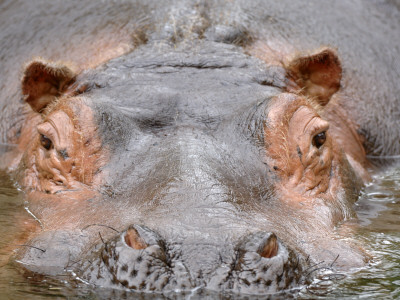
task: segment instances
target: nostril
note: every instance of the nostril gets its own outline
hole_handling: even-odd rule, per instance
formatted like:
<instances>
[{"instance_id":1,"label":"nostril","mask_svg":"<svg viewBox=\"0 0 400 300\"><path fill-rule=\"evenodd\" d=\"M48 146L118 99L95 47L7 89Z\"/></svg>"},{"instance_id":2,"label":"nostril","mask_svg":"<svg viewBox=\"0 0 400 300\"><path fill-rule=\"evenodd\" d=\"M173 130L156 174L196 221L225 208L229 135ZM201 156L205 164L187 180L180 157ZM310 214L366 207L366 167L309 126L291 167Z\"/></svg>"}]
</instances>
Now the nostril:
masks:
<instances>
[{"instance_id":1,"label":"nostril","mask_svg":"<svg viewBox=\"0 0 400 300\"><path fill-rule=\"evenodd\" d=\"M274 233L258 231L260 232L249 233L240 240L235 248L235 256L232 264L228 266L223 266L217 270L209 282L207 287L211 288L218 287L225 290L231 289L235 292L239 292L245 294L258 294L266 295L290 288L297 285L304 280L303 273L303 267L305 262L302 257L284 244Z\"/></svg>"},{"instance_id":2,"label":"nostril","mask_svg":"<svg viewBox=\"0 0 400 300\"><path fill-rule=\"evenodd\" d=\"M163 238L158 234L149 228L145 226L141 225L131 225L120 237L124 245L135 250L141 250L151 248L155 248L152 246L157 246L163 251L165 251L166 246Z\"/></svg>"},{"instance_id":3,"label":"nostril","mask_svg":"<svg viewBox=\"0 0 400 300\"><path fill-rule=\"evenodd\" d=\"M272 233L265 241L266 242L262 243L258 251L257 251L259 255L265 258L271 258L277 255L278 254L279 246L278 241L276 235Z\"/></svg>"},{"instance_id":4,"label":"nostril","mask_svg":"<svg viewBox=\"0 0 400 300\"><path fill-rule=\"evenodd\" d=\"M116 236L105 243L101 247L99 258L91 261L88 265L88 269L84 270L86 278L92 278L96 277L103 285L104 281L111 280L112 285L116 285L122 287L135 290L152 291L160 291L166 286L170 284L174 285L174 281L170 279L175 270L171 262L164 239L158 234L146 226L140 225L131 225L128 229L121 234ZM98 260L99 266L98 273L91 265Z\"/></svg>"},{"instance_id":5,"label":"nostril","mask_svg":"<svg viewBox=\"0 0 400 300\"><path fill-rule=\"evenodd\" d=\"M262 232L257 232L249 235L243 238L239 243L237 247L239 258L249 257L254 254L260 257L268 259L275 257L281 252L280 245L281 247L280 241L274 233Z\"/></svg>"},{"instance_id":6,"label":"nostril","mask_svg":"<svg viewBox=\"0 0 400 300\"><path fill-rule=\"evenodd\" d=\"M124 238L126 244L130 247L136 250L139 250L147 248L148 246L136 229L131 227L126 232Z\"/></svg>"}]
</instances>

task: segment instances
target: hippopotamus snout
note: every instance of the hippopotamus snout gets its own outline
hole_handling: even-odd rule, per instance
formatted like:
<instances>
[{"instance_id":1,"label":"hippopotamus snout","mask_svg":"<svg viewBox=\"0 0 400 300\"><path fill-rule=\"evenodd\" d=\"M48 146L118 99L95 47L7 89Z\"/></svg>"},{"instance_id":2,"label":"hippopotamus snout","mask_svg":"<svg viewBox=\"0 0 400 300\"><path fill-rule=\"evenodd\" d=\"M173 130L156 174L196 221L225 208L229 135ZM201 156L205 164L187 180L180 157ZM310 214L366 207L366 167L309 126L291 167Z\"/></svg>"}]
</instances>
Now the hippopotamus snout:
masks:
<instances>
[{"instance_id":1,"label":"hippopotamus snout","mask_svg":"<svg viewBox=\"0 0 400 300\"><path fill-rule=\"evenodd\" d=\"M241 239L232 242L230 248L225 245L221 248L201 241L196 244L186 245L167 241L157 233L145 226L137 225L132 225L127 230L105 243L96 255L97 257L84 267L81 278L95 284L106 284L135 290L148 291L189 290L196 287L202 287L212 290L222 290L255 294L259 293L274 292L296 286L303 280L303 261L300 256L281 242L274 233L260 232L252 233Z\"/></svg>"},{"instance_id":2,"label":"hippopotamus snout","mask_svg":"<svg viewBox=\"0 0 400 300\"><path fill-rule=\"evenodd\" d=\"M131 226L124 232L105 244L100 254L101 262L112 277L113 284L120 284L126 288L138 290L163 290L169 283L183 288L190 287L190 282L175 282L177 277L171 275L182 273L182 270L178 270L172 262L164 241L158 234L143 226ZM187 279L189 276L182 276Z\"/></svg>"}]
</instances>

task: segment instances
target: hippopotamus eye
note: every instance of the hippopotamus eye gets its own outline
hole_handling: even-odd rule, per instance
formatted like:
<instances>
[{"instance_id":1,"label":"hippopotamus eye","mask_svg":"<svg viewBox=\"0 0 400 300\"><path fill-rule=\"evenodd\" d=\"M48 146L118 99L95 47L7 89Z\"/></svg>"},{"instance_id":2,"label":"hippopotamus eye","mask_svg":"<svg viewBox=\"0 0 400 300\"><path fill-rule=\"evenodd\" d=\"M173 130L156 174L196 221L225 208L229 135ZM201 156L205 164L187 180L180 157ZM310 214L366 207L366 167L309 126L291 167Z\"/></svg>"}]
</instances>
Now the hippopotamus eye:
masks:
<instances>
[{"instance_id":1,"label":"hippopotamus eye","mask_svg":"<svg viewBox=\"0 0 400 300\"><path fill-rule=\"evenodd\" d=\"M325 143L326 139L326 132L324 131L320 133L319 133L313 137L313 139L312 144L317 148L319 148Z\"/></svg>"},{"instance_id":2,"label":"hippopotamus eye","mask_svg":"<svg viewBox=\"0 0 400 300\"><path fill-rule=\"evenodd\" d=\"M53 144L51 140L49 138L42 134L40 134L40 142L43 147L47 150L50 150L52 148Z\"/></svg>"}]
</instances>

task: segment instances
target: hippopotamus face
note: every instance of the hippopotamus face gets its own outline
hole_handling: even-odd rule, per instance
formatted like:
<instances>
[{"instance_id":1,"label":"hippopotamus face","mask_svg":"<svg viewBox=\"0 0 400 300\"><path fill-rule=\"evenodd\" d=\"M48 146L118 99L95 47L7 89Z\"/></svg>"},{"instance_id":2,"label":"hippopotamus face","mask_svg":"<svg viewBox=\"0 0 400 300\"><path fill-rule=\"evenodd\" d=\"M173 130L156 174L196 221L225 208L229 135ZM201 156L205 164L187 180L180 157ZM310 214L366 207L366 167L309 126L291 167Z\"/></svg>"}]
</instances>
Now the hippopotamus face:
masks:
<instances>
[{"instance_id":1,"label":"hippopotamus face","mask_svg":"<svg viewBox=\"0 0 400 300\"><path fill-rule=\"evenodd\" d=\"M363 179L368 178L363 168L365 154L353 124L341 107L339 91L342 68L336 51L328 48L290 58L280 64L272 64L247 55L237 46L207 41L174 47L149 44L94 69L75 74L68 66L37 60L26 66L21 90L31 108L20 137L20 153L15 164L16 176L26 191L31 213L40 221L42 229L30 242L33 247L20 252L19 260L30 270L54 275L67 268L79 279L97 285L152 291L186 290L197 287L248 293L271 293L305 283L313 272L307 268L317 262L329 267L348 268L364 265L366 258L360 249L335 237L334 226L354 216L352 207Z\"/></svg>"}]
</instances>

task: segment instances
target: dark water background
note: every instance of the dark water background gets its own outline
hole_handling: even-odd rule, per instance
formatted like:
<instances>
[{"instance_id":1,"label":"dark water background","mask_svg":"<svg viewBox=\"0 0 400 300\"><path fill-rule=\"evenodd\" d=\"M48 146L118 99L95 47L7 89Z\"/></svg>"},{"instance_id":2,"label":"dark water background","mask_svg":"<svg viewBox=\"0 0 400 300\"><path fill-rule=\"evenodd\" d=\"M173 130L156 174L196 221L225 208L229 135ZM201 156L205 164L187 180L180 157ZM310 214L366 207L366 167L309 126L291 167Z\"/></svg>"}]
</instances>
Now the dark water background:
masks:
<instances>
[{"instance_id":1,"label":"dark water background","mask_svg":"<svg viewBox=\"0 0 400 300\"><path fill-rule=\"evenodd\" d=\"M400 167L392 167L374 175L373 182L366 186L362 192L356 208L359 216L359 224L354 237L367 245L367 250L373 257L373 261L368 267L349 274L334 274L327 271L314 281L312 285L284 295L266 296L272 299L285 299L289 298L312 299L400 299ZM12 244L15 237L21 230L15 221L16 213L25 214L28 219L28 213L25 209L23 195L13 184L6 174L0 171L0 270L0 299L155 299L228 299L233 298L250 299L254 297L232 295L212 294L205 291L197 290L184 294L157 295L151 294L143 295L117 291L95 289L82 283L76 283L62 279L56 280L49 278L24 273L14 260L9 258L10 251L18 246ZM263 298L258 296L254 299Z\"/></svg>"}]
</instances>

